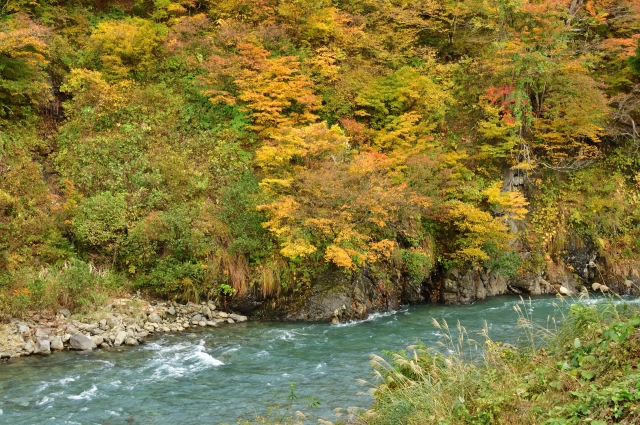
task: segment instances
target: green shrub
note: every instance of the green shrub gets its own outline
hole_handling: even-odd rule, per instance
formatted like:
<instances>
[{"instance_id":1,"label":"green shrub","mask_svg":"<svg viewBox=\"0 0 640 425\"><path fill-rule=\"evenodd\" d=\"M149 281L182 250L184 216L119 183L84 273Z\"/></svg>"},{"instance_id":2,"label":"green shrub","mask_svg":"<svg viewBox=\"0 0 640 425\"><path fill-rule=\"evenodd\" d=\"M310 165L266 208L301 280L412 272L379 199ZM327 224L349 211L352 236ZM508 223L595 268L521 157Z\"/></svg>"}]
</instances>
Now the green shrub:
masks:
<instances>
[{"instance_id":1,"label":"green shrub","mask_svg":"<svg viewBox=\"0 0 640 425\"><path fill-rule=\"evenodd\" d=\"M126 212L127 206L124 194L121 193L115 194L108 192L101 192L89 198L83 199L78 207L74 218L72 227L75 235L80 243L84 244L90 247L104 247L111 250L114 244L119 243L126 229Z\"/></svg>"},{"instance_id":2,"label":"green shrub","mask_svg":"<svg viewBox=\"0 0 640 425\"><path fill-rule=\"evenodd\" d=\"M72 258L60 266L50 266L37 270L26 267L0 276L0 317L20 316L34 309L41 312L53 312L63 308L69 308L73 313L91 311L105 304L109 297L120 293L127 288L126 278L108 269L98 269L91 264L75 258Z\"/></svg>"},{"instance_id":3,"label":"green shrub","mask_svg":"<svg viewBox=\"0 0 640 425\"><path fill-rule=\"evenodd\" d=\"M432 266L431 259L423 252L413 249L401 249L399 252L399 256L401 260L404 270L413 283L420 283L428 276Z\"/></svg>"}]
</instances>

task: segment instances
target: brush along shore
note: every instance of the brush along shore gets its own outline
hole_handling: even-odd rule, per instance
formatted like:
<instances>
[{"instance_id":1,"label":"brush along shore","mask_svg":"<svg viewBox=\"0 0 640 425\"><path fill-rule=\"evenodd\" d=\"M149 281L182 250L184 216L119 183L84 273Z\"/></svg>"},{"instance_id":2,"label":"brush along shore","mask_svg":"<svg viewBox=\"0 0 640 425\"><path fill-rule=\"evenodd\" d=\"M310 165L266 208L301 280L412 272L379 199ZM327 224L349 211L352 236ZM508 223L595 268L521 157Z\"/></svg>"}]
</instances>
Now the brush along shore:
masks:
<instances>
[{"instance_id":1,"label":"brush along shore","mask_svg":"<svg viewBox=\"0 0 640 425\"><path fill-rule=\"evenodd\" d=\"M525 302L517 308L520 318L518 325L522 332L522 339L516 346L490 340L487 326L477 342L459 325L452 330L445 321L433 322L445 336L439 349L416 346L392 355L389 362L378 356L372 356L372 364L380 382L372 391L375 397L375 405L358 419L358 423L370 425L429 424L492 424L538 424L551 425L584 424L598 425L613 424L640 424L640 310L637 306L612 298L609 302L590 305L580 302L560 307L565 310L562 325L553 329L536 325L532 320L530 306Z\"/></svg>"}]
</instances>

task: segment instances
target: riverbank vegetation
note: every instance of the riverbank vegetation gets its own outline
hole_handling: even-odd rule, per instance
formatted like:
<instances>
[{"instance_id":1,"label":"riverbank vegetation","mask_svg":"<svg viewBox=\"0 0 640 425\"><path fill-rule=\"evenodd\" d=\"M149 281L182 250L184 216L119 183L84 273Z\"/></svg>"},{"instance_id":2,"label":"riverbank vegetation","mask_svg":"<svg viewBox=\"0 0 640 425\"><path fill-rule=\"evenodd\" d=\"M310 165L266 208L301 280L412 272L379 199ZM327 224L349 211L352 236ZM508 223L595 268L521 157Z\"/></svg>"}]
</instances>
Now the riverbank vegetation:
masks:
<instances>
[{"instance_id":1,"label":"riverbank vegetation","mask_svg":"<svg viewBox=\"0 0 640 425\"><path fill-rule=\"evenodd\" d=\"M15 316L32 309L82 308L98 304L113 292L142 290L162 297L194 300L251 295L263 299L304 292L321 272L334 267L350 274L366 267L382 288L419 281L453 267L484 267L506 276L540 271L558 262L575 240L586 238L620 281L640 275L638 120L640 112L640 11L637 1L463 0L459 1L291 0L156 0L8 0L0 7L0 317Z\"/></svg>"},{"instance_id":2,"label":"riverbank vegetation","mask_svg":"<svg viewBox=\"0 0 640 425\"><path fill-rule=\"evenodd\" d=\"M361 379L360 383L369 389L375 400L371 407L337 408L335 418L318 418L313 413L313 405L297 398L294 384L289 395L265 414L243 424L280 424L301 425L317 423L327 425L349 424L370 425L503 425L637 424L640 420L640 309L637 303L631 303L609 295L590 299L584 295L577 299L568 299L558 296L556 316L546 318L536 317L529 298L514 306L518 319L519 338L513 344L492 340L488 324L477 334L471 334L458 323L454 325L434 318L432 324L440 333L440 341L434 346L415 344L402 351L370 355L374 379Z\"/></svg>"},{"instance_id":3,"label":"riverbank vegetation","mask_svg":"<svg viewBox=\"0 0 640 425\"><path fill-rule=\"evenodd\" d=\"M393 355L390 363L378 356L373 357L372 363L382 381L375 389L375 405L359 419L366 425L403 424L536 424L554 425L586 423L603 425L612 423L633 424L640 420L640 374L637 369L640 358L640 311L637 306L611 302L592 305L578 303L570 305L560 327L535 325L525 301L518 310L523 337L520 344L513 345L492 341L487 329L481 336L468 335L463 328L451 329L445 321L434 322L443 334L442 348L415 346Z\"/></svg>"}]
</instances>

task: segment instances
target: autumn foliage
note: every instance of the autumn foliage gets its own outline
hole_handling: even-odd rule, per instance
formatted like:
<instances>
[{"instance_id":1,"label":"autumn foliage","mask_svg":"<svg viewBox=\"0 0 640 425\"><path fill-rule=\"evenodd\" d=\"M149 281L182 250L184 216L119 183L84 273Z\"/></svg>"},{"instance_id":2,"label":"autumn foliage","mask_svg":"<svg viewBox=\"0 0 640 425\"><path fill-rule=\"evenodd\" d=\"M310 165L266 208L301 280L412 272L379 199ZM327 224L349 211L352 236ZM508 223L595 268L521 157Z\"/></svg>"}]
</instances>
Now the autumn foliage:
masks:
<instances>
[{"instance_id":1,"label":"autumn foliage","mask_svg":"<svg viewBox=\"0 0 640 425\"><path fill-rule=\"evenodd\" d=\"M168 1L117 3L11 1L0 11L0 253L0 288L20 289L34 282L37 270L76 259L113 271L134 286L165 295L194 299L219 295L221 284L265 297L307 287L322 270L337 268L348 274L367 268L385 285L419 281L452 267L494 267L496 257L522 247L544 250L548 225L530 225L544 204L555 221L570 220L550 205L570 178L594 167L622 177L610 188L636 196L638 123L640 116L640 6L633 0L531 0L397 1L225 0L217 1ZM637 255L636 230L629 221L623 231L607 233L607 243ZM606 239L603 227L579 215L583 232ZM539 267L534 258L521 267Z\"/></svg>"}]
</instances>

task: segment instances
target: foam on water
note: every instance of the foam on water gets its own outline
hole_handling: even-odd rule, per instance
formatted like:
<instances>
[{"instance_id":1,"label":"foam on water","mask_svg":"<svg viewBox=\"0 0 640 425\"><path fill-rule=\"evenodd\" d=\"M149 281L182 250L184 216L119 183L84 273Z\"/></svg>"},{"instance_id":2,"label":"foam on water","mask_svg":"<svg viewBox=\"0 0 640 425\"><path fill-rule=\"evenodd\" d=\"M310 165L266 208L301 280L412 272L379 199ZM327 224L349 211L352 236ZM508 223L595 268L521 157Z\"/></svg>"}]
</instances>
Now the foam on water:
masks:
<instances>
[{"instance_id":1,"label":"foam on water","mask_svg":"<svg viewBox=\"0 0 640 425\"><path fill-rule=\"evenodd\" d=\"M292 341L296 339L298 332L295 330L275 330L268 333L275 335L270 339L271 342L280 341L278 340L287 341Z\"/></svg>"},{"instance_id":2,"label":"foam on water","mask_svg":"<svg viewBox=\"0 0 640 425\"><path fill-rule=\"evenodd\" d=\"M195 357L199 359L203 364L205 364L213 366L220 366L225 364L221 361L216 359L209 354L204 351L204 346L198 346L198 348L195 353Z\"/></svg>"},{"instance_id":3,"label":"foam on water","mask_svg":"<svg viewBox=\"0 0 640 425\"><path fill-rule=\"evenodd\" d=\"M91 389L82 392L81 394L77 395L68 396L67 398L73 400L91 400L96 394L98 390L98 389L94 384Z\"/></svg>"},{"instance_id":4,"label":"foam on water","mask_svg":"<svg viewBox=\"0 0 640 425\"><path fill-rule=\"evenodd\" d=\"M354 326L363 323L374 321L378 319L396 315L403 310L393 310L395 311L383 312L376 312L369 315L366 319L358 320L353 320L346 322L342 323L332 324L331 326L336 328Z\"/></svg>"},{"instance_id":5,"label":"foam on water","mask_svg":"<svg viewBox=\"0 0 640 425\"><path fill-rule=\"evenodd\" d=\"M48 388L49 384L48 382L44 382L40 387L36 389L35 394L38 394Z\"/></svg>"},{"instance_id":6,"label":"foam on water","mask_svg":"<svg viewBox=\"0 0 640 425\"><path fill-rule=\"evenodd\" d=\"M196 373L211 367L215 367L224 365L224 363L207 353L202 339L198 344L182 343L173 345L165 346L155 343L149 344L148 348L157 352L157 354L150 362L148 368L156 369L147 381L161 381L170 378L177 378Z\"/></svg>"},{"instance_id":7,"label":"foam on water","mask_svg":"<svg viewBox=\"0 0 640 425\"><path fill-rule=\"evenodd\" d=\"M47 396L46 395L43 399L37 402L36 403L37 406L41 406L49 403L53 401L54 401L54 399Z\"/></svg>"},{"instance_id":8,"label":"foam on water","mask_svg":"<svg viewBox=\"0 0 640 425\"><path fill-rule=\"evenodd\" d=\"M238 345L226 349L219 354L222 356L226 356L226 355L237 351L241 349L242 347Z\"/></svg>"}]
</instances>

